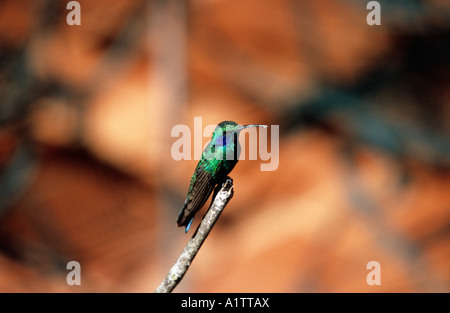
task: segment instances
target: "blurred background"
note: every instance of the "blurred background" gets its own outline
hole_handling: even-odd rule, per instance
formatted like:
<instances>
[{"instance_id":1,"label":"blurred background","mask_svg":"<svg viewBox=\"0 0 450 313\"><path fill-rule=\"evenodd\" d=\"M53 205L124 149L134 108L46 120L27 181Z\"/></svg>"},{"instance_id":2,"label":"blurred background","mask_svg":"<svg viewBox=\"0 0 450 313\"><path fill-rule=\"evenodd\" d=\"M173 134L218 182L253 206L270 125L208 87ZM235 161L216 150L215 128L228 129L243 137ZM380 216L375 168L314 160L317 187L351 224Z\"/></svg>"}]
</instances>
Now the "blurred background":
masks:
<instances>
[{"instance_id":1,"label":"blurred background","mask_svg":"<svg viewBox=\"0 0 450 313\"><path fill-rule=\"evenodd\" d=\"M203 118L203 127L229 119L242 124L257 123L280 126L278 170L260 172L261 161L241 160L231 174L236 189L233 197L175 292L450 292L450 2L434 0L381 1L381 26L369 26L366 22L368 1L282 0L105 1L81 1L81 26L68 26L66 1L0 0L0 292L154 292L194 231L187 234L175 224L197 161L174 161L171 156L171 128L180 123L193 127L194 117ZM66 264L73 259L81 264L81 286L66 285ZM381 265L381 286L368 286L366 264L375 260ZM191 227L196 228L205 208Z\"/></svg>"}]
</instances>

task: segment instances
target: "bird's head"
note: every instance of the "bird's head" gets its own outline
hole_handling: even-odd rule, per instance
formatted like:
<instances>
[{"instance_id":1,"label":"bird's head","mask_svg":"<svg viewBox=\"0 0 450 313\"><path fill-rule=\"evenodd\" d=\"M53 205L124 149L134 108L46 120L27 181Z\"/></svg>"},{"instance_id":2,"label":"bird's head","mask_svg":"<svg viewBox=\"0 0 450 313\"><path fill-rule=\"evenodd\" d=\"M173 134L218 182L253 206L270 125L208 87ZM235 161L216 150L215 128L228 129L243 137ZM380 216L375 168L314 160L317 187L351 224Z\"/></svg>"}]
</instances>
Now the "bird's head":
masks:
<instances>
[{"instance_id":1,"label":"bird's head","mask_svg":"<svg viewBox=\"0 0 450 313\"><path fill-rule=\"evenodd\" d=\"M267 128L267 125L252 124L246 125L240 125L232 121L223 121L217 125L212 135L212 142L217 146L226 146L230 142L234 141L236 135L236 141L239 134L243 129L253 127L262 127Z\"/></svg>"}]
</instances>

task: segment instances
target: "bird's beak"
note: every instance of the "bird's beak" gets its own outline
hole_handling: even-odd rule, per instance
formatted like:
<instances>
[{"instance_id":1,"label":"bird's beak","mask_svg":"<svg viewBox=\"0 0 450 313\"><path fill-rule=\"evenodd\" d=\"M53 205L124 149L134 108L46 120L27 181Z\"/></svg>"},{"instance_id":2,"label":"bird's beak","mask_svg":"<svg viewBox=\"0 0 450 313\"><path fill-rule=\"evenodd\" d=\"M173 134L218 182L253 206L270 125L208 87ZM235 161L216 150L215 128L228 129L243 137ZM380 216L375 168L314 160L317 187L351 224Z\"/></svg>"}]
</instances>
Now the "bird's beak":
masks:
<instances>
[{"instance_id":1,"label":"bird's beak","mask_svg":"<svg viewBox=\"0 0 450 313\"><path fill-rule=\"evenodd\" d=\"M254 124L250 124L248 125L242 125L242 126L241 130L246 128L255 127L259 127L268 128L268 126L266 125Z\"/></svg>"}]
</instances>

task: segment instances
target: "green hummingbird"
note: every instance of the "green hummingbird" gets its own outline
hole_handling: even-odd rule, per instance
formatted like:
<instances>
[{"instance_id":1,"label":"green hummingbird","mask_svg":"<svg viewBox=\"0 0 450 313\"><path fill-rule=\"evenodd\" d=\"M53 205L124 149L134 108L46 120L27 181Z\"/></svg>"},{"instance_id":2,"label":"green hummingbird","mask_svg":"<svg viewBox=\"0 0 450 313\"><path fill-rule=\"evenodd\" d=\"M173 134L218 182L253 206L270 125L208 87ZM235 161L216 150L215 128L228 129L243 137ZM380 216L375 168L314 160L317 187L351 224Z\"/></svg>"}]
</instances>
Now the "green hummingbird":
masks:
<instances>
[{"instance_id":1,"label":"green hummingbird","mask_svg":"<svg viewBox=\"0 0 450 313\"><path fill-rule=\"evenodd\" d=\"M187 232L198 210L202 208L212 192L215 186L222 183L235 166L238 161L241 149L238 138L240 131L246 128L253 127L263 127L267 128L267 125L259 125L255 124L247 125L240 125L232 121L223 121L217 125L212 135L211 141L206 146L191 178L187 196L177 218L177 223L179 227L186 226L185 232Z\"/></svg>"}]
</instances>

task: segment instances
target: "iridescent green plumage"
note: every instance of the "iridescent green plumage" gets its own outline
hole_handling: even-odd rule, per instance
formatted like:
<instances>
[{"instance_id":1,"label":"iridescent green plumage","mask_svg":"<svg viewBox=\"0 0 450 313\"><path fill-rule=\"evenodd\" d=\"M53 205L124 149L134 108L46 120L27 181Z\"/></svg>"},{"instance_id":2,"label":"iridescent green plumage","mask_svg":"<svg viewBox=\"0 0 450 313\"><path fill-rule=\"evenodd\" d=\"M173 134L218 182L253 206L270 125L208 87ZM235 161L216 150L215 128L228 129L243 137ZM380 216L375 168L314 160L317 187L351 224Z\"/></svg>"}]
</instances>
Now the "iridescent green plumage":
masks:
<instances>
[{"instance_id":1,"label":"iridescent green plumage","mask_svg":"<svg viewBox=\"0 0 450 313\"><path fill-rule=\"evenodd\" d=\"M238 161L240 151L240 147L238 139L240 131L245 128L261 126L268 127L264 125L247 125L243 126L231 121L225 121L218 124L213 132L211 140L204 150L201 158L191 178L187 197L177 219L178 226L186 226L186 233L196 213L202 207L209 197L215 186L223 181L232 170Z\"/></svg>"}]
</instances>

